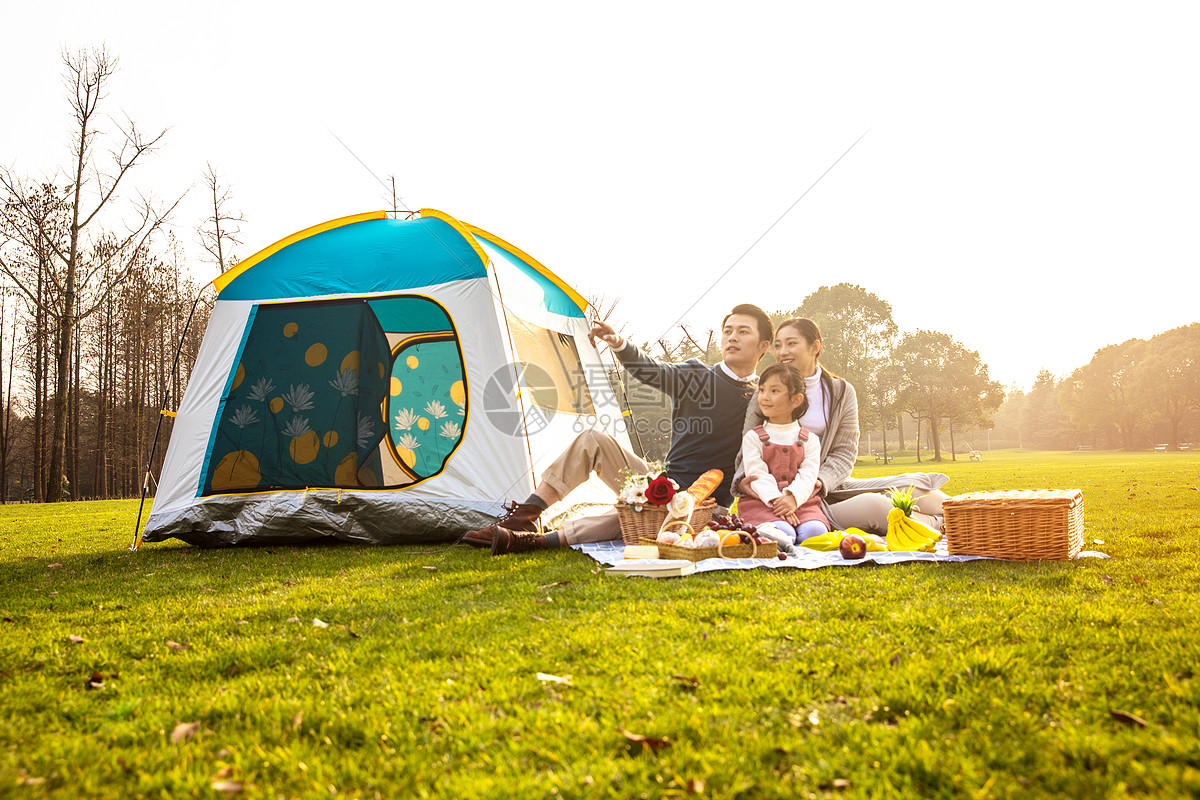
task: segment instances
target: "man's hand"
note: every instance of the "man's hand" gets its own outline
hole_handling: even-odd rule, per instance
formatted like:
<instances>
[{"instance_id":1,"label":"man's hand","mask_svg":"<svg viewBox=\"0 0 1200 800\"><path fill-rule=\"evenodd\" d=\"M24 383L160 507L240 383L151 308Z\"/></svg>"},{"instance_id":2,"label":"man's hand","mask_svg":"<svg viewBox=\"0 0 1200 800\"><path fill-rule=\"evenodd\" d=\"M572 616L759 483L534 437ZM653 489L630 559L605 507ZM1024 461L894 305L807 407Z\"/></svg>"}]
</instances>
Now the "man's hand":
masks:
<instances>
[{"instance_id":1,"label":"man's hand","mask_svg":"<svg viewBox=\"0 0 1200 800\"><path fill-rule=\"evenodd\" d=\"M739 485L739 489L742 495L758 500L760 500L752 485L753 481L749 476L745 476Z\"/></svg>"},{"instance_id":2,"label":"man's hand","mask_svg":"<svg viewBox=\"0 0 1200 800\"><path fill-rule=\"evenodd\" d=\"M593 321L588 337L590 343L594 348L598 339L603 341L611 348L615 350L621 348L624 343L624 338L610 325L605 321L597 319Z\"/></svg>"}]
</instances>

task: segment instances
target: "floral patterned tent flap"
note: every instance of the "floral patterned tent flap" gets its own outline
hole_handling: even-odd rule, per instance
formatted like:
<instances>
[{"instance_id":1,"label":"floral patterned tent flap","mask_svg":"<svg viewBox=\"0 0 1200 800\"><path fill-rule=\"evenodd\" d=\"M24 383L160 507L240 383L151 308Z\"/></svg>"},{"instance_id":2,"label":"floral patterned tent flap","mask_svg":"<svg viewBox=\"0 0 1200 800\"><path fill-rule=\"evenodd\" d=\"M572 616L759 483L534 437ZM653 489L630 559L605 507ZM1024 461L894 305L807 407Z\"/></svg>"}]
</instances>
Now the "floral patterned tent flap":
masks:
<instances>
[{"instance_id":1,"label":"floral patterned tent flap","mask_svg":"<svg viewBox=\"0 0 1200 800\"><path fill-rule=\"evenodd\" d=\"M259 305L214 431L202 493L206 495L307 487L383 488L404 486L439 473L461 440L467 412L462 357L453 323L440 305L425 297L405 295L377 298Z\"/></svg>"}]
</instances>

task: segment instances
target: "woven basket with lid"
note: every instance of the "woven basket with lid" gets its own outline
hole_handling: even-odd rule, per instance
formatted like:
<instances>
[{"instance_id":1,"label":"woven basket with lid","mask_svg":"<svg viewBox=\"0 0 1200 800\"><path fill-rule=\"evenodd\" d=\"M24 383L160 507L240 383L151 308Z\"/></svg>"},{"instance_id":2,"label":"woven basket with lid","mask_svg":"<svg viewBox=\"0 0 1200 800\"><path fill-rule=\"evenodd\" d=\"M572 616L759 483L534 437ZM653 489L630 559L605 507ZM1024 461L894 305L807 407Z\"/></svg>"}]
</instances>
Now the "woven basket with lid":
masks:
<instances>
[{"instance_id":1,"label":"woven basket with lid","mask_svg":"<svg viewBox=\"0 0 1200 800\"><path fill-rule=\"evenodd\" d=\"M1084 521L1082 491L1075 490L1022 490L974 492L953 497L943 502L944 532L949 554L984 556L1014 560L1063 560L1072 558L1082 550Z\"/></svg>"}]
</instances>

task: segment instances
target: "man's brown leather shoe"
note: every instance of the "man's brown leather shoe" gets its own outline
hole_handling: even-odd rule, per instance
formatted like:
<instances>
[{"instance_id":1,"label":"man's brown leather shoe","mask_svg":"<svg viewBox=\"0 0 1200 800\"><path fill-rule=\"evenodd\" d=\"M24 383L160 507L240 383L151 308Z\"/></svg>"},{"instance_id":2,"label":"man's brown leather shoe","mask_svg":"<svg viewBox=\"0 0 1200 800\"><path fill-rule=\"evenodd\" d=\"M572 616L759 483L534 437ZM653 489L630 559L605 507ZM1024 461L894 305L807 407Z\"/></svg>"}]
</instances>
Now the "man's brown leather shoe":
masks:
<instances>
[{"instance_id":1,"label":"man's brown leather shoe","mask_svg":"<svg viewBox=\"0 0 1200 800\"><path fill-rule=\"evenodd\" d=\"M507 529L497 524L493 528L491 551L492 556L547 549L546 536L536 533L518 532Z\"/></svg>"},{"instance_id":2,"label":"man's brown leather shoe","mask_svg":"<svg viewBox=\"0 0 1200 800\"><path fill-rule=\"evenodd\" d=\"M491 547L496 526L503 526L511 531L528 532L537 532L537 521L543 509L537 505L525 503L512 503L505 507L507 513L493 524L480 529L468 531L461 540L466 544L476 547Z\"/></svg>"}]
</instances>

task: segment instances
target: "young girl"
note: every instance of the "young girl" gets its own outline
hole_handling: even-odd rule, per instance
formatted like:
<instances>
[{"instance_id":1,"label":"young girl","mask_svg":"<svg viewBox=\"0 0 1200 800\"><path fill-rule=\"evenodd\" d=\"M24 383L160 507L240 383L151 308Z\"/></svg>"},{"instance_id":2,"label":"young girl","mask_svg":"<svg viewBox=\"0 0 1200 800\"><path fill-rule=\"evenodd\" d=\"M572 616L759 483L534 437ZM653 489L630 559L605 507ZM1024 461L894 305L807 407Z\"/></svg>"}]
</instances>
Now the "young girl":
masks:
<instances>
[{"instance_id":1,"label":"young girl","mask_svg":"<svg viewBox=\"0 0 1200 800\"><path fill-rule=\"evenodd\" d=\"M789 541L797 543L830 530L815 488L820 462L820 443L817 436L800 425L799 420L808 409L804 379L799 369L791 364L775 364L765 370L759 378L758 403L766 422L745 433L741 450L742 460L750 486L760 499L745 496L738 499L738 516L752 524L772 523L784 533Z\"/></svg>"}]
</instances>

